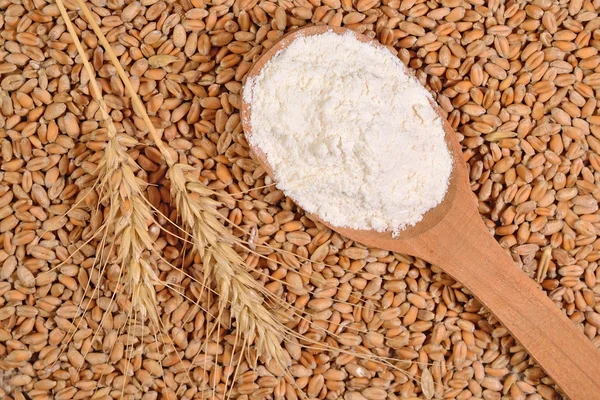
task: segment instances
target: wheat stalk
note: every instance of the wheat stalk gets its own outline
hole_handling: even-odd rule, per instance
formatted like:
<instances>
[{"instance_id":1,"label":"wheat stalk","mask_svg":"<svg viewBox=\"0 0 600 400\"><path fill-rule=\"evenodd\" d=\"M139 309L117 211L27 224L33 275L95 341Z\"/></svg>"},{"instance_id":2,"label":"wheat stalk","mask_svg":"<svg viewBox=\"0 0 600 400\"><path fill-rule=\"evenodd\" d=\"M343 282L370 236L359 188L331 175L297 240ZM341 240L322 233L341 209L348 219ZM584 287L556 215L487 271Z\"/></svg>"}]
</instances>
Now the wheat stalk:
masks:
<instances>
[{"instance_id":1,"label":"wheat stalk","mask_svg":"<svg viewBox=\"0 0 600 400\"><path fill-rule=\"evenodd\" d=\"M108 141L103 155L98 165L98 195L101 203L105 204L107 210L103 228L95 234L107 238L109 229L114 229L111 245L118 245L115 263L119 264L124 274L124 282L132 297L132 306L144 316L148 316L153 323L158 326L158 314L156 308L156 294L153 286L161 282L144 256L144 251L153 251L152 240L148 232L147 223L153 220L151 209L142 199L146 183L135 176L132 167L136 166L135 162L126 151L125 144L132 146L137 143L136 139L118 135L117 129L108 113L99 87L95 79L95 75L62 1L58 0L56 2L70 35L79 54L89 79L89 86L92 97L98 102L101 117L107 131Z\"/></svg>"},{"instance_id":2,"label":"wheat stalk","mask_svg":"<svg viewBox=\"0 0 600 400\"><path fill-rule=\"evenodd\" d=\"M194 249L202 256L205 272L217 284L216 289L220 297L219 304L221 311L230 303L232 313L236 320L238 332L244 335L244 342L249 347L254 343L257 355L273 360L281 366L286 366L289 362L281 343L285 336L285 327L266 308L260 295L260 285L249 273L242 258L233 250L232 245L242 243L226 229L218 217L217 203L210 197L213 193L189 172L189 166L176 163L171 153L150 120L143 105L116 56L83 0L77 0L78 4L120 76L132 100L134 111L138 113L144 121L149 131L150 136L169 167L167 174L171 182L171 193L185 228L191 230ZM146 237L134 236L129 243L141 251ZM147 277L141 270L136 282L154 282L155 277ZM125 183L125 189L132 189L133 181ZM131 233L137 234L139 230L130 228ZM135 209L135 204L131 202L131 210ZM138 306L146 303L140 300ZM146 214L139 211L138 215ZM131 215L136 216L135 210Z\"/></svg>"}]
</instances>

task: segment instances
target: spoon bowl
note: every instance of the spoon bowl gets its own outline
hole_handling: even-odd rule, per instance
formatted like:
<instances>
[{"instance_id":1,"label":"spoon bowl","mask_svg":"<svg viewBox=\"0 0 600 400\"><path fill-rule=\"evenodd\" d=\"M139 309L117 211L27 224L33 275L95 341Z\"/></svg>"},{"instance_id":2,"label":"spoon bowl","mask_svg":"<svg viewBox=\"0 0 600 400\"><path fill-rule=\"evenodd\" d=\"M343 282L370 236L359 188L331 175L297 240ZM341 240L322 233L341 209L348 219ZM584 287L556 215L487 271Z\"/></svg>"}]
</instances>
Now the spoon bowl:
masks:
<instances>
[{"instance_id":1,"label":"spoon bowl","mask_svg":"<svg viewBox=\"0 0 600 400\"><path fill-rule=\"evenodd\" d=\"M446 141L453 158L453 168L447 193L440 204L426 213L420 222L403 230L395 237L389 232L353 229L333 226L314 215L312 216L344 236L368 246L416 256L436 265L463 285L500 320L566 394L572 400L600 399L600 352L528 276L517 267L507 251L501 248L482 221L477 208L477 200L470 188L467 170L458 138L437 105L431 104L443 120ZM284 36L259 58L249 72L247 79L257 76L266 62L297 38L331 32L338 34L353 33L358 40L377 46L382 45L365 36L344 28L321 26L313 26L299 29ZM249 139L252 135L251 118L251 104L244 101L241 115L244 132ZM258 147L250 146L267 173L276 181L275 175L264 152Z\"/></svg>"}]
</instances>

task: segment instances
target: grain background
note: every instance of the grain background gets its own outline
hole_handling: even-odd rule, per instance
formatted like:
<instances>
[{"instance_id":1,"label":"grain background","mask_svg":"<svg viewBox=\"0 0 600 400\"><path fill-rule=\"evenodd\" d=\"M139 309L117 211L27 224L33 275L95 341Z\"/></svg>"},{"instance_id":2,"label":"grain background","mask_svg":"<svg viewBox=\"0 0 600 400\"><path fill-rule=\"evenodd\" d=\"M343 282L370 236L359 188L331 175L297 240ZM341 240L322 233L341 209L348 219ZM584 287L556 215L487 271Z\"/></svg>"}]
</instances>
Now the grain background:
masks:
<instances>
[{"instance_id":1,"label":"grain background","mask_svg":"<svg viewBox=\"0 0 600 400\"><path fill-rule=\"evenodd\" d=\"M96 173L108 136L98 104L90 100L89 80L55 3L41 0L0 0L0 397L8 399L190 399L194 398L378 400L407 398L562 399L554 384L505 330L467 291L436 267L408 256L360 246L310 220L275 188L249 152L240 124L241 84L253 61L284 32L309 24L343 25L379 40L416 71L417 77L431 90L461 139L482 217L493 234L521 267L598 347L600 343L599 227L600 127L597 99L600 86L600 1L497 1L261 0L95 1L87 3L168 146L212 189L220 193L220 212L240 227L232 231L265 257L239 248L255 279L294 308L272 303L273 314L295 333L284 347L292 362L287 377L271 364L246 355L227 311L218 319L218 301L213 292L201 289L202 265L181 232L167 220L178 220L165 174L168 170L103 49L73 0L64 2L90 59L117 131L140 141L122 141L139 167L134 174L148 183L145 195L158 213L147 229L160 253L143 256L165 285L155 286L160 328L137 314L123 292L116 263L98 269L95 258L111 255L110 242L102 244L94 236L107 212L95 194Z\"/></svg>"}]
</instances>

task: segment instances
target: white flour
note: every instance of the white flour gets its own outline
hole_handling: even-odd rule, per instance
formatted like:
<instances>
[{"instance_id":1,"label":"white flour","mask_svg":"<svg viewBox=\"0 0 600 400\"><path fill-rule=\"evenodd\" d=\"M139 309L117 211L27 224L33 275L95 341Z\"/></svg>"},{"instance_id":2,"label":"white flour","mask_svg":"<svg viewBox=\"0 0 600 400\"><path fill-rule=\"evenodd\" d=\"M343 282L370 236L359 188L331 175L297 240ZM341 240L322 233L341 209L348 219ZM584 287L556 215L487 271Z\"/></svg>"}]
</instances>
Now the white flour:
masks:
<instances>
[{"instance_id":1,"label":"white flour","mask_svg":"<svg viewBox=\"0 0 600 400\"><path fill-rule=\"evenodd\" d=\"M269 61L257 77L247 82L244 91L244 100L252 105L250 119L252 128L251 143L263 150L274 172L278 187L307 211L317 215L334 226L397 232L420 221L425 213L440 203L446 192L452 167L452 159L445 142L442 122L429 102L431 96L416 79L408 75L402 62L387 50L360 42L351 34L327 33L299 38Z\"/></svg>"}]
</instances>

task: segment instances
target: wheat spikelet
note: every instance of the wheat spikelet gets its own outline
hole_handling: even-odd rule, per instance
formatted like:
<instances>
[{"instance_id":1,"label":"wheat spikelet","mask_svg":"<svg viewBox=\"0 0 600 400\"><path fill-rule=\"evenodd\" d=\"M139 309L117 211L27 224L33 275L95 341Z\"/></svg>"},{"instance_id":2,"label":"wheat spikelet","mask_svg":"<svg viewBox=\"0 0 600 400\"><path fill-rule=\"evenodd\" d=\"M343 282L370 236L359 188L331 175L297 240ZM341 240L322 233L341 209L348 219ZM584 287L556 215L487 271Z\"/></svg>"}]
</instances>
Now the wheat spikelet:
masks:
<instances>
[{"instance_id":1,"label":"wheat spikelet","mask_svg":"<svg viewBox=\"0 0 600 400\"><path fill-rule=\"evenodd\" d=\"M95 79L95 75L62 1L57 0L57 5L82 61L89 80L89 87L93 98L98 102L102 120L107 131L108 141L103 155L98 165L98 195L101 203L105 204L106 215L103 227L96 235L103 238L100 243L104 244L108 231L114 228L110 246L118 245L115 263L119 265L124 273L124 282L132 297L132 306L144 316L148 316L158 327L158 315L156 309L156 294L153 286L161 282L144 256L145 251L153 251L152 242L146 226L153 218L150 208L143 198L145 183L134 175L132 168L136 162L127 154L125 145L134 145L138 142L134 139L118 135L117 129L108 113L99 87Z\"/></svg>"},{"instance_id":2,"label":"wheat spikelet","mask_svg":"<svg viewBox=\"0 0 600 400\"><path fill-rule=\"evenodd\" d=\"M192 234L194 249L201 255L205 271L214 281L220 297L220 309L225 308L229 303L231 311L237 322L237 330L244 335L244 339L248 346L254 344L257 355L262 355L267 361L272 360L284 368L289 362L287 354L281 347L281 342L286 338L284 326L266 308L260 295L261 285L249 274L241 257L231 245L240 244L240 240L228 231L219 219L217 207L220 203L212 198L213 193L190 172L190 167L180 164L175 164L169 170L167 174L171 183L171 193L184 226Z\"/></svg>"}]
</instances>

